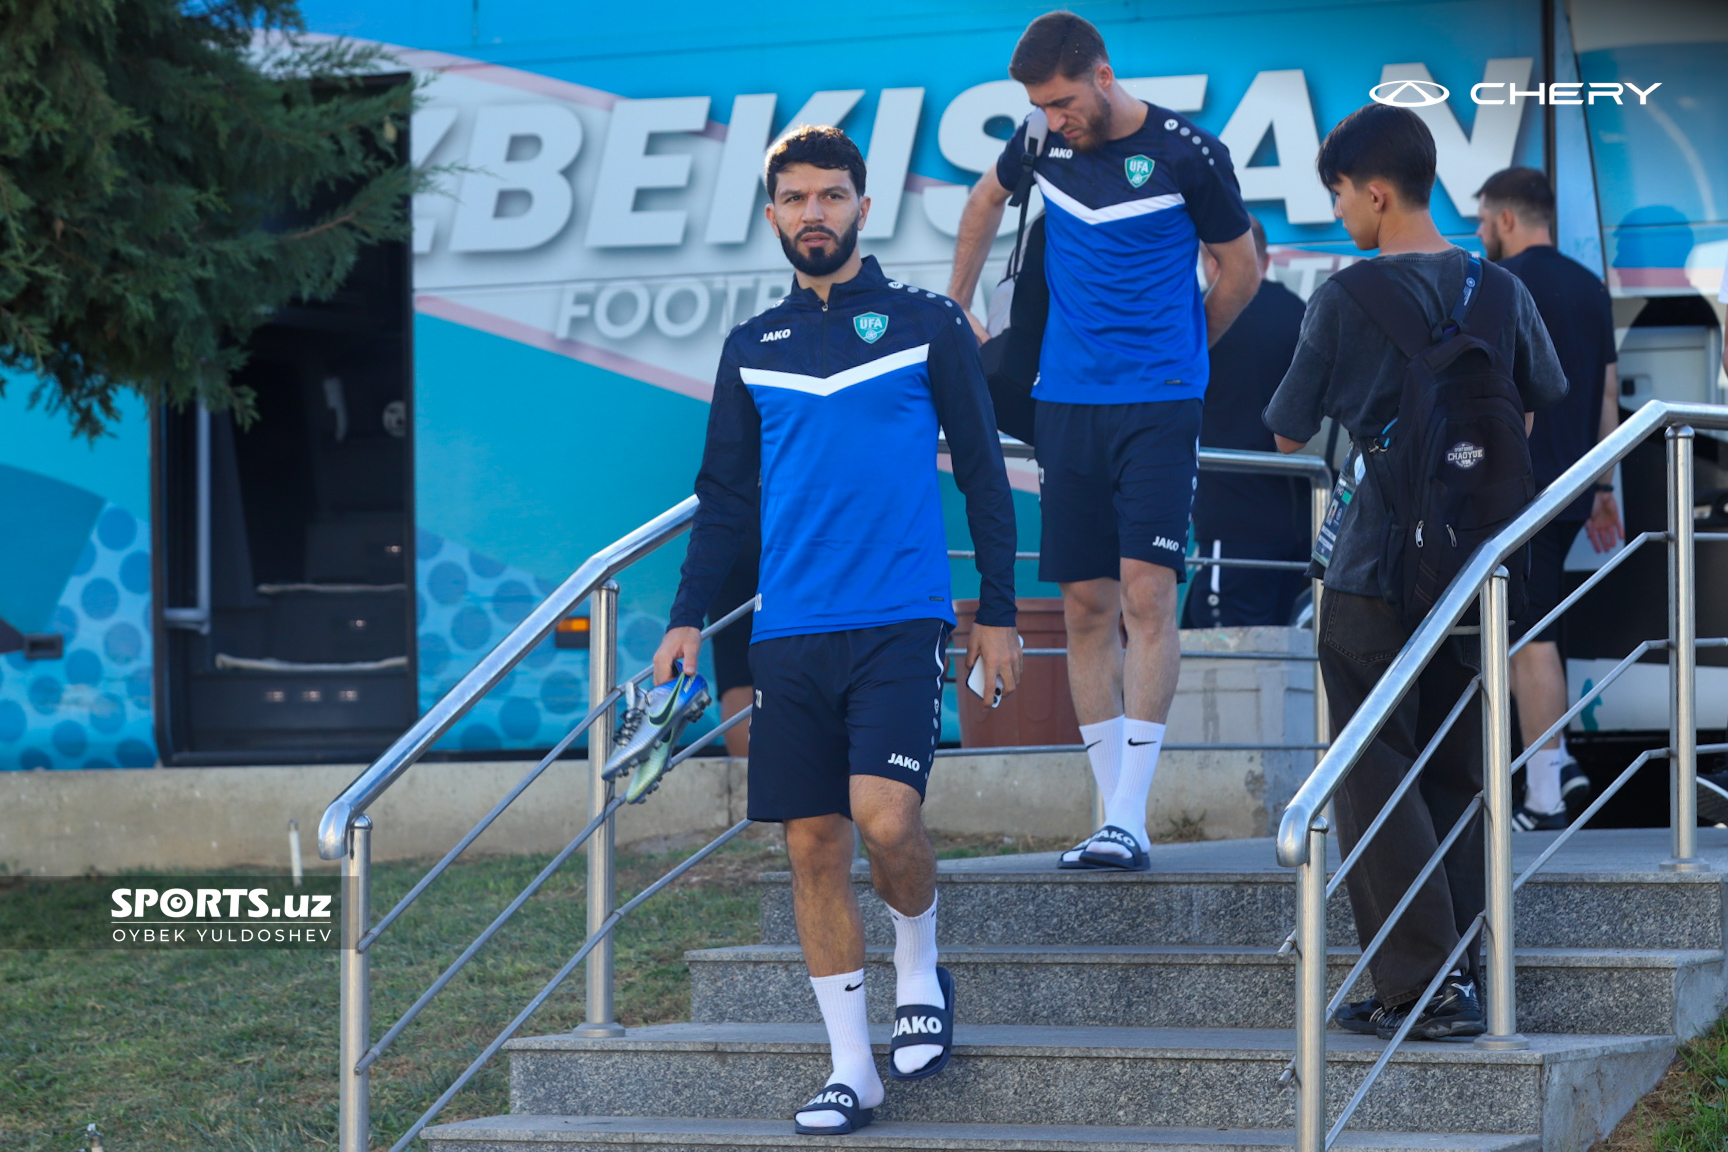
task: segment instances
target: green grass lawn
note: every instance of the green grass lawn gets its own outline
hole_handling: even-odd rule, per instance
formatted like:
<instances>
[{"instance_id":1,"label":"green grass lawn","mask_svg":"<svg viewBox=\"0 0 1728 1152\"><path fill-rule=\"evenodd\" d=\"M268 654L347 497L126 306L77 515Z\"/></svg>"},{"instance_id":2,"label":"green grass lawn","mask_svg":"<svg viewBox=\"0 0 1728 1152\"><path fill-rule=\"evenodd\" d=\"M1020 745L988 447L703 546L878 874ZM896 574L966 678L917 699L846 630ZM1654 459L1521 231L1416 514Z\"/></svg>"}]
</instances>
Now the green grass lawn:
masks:
<instances>
[{"instance_id":1,"label":"green grass lawn","mask_svg":"<svg viewBox=\"0 0 1728 1152\"><path fill-rule=\"evenodd\" d=\"M68 1152L88 1146L85 1125L98 1123L107 1152L265 1152L333 1148L336 1117L337 956L334 951L0 951L0 1148L10 1152ZM581 858L571 861L465 969L373 1068L373 1147L388 1148L579 946L585 936ZM785 866L775 833L763 828L735 841L639 909L617 932L618 1017L627 1027L689 1018L685 949L755 942L760 936L755 876ZM381 940L373 952L373 1036L378 1037L548 860L541 856L486 859L455 865ZM440 1121L506 1113L508 1060L500 1056L457 1096ZM583 980L578 970L524 1027L524 1035L568 1030L583 1019ZM650 883L697 846L675 851L620 854L619 901ZM374 868L374 914L381 915L426 871L425 861ZM1049 848L1051 843L1006 844L998 837L940 843L944 857Z\"/></svg>"},{"instance_id":2,"label":"green grass lawn","mask_svg":"<svg viewBox=\"0 0 1728 1152\"><path fill-rule=\"evenodd\" d=\"M1723 1152L1728 1149L1728 1017L1703 1035L1686 1044L1663 1079L1598 1147L1598 1152Z\"/></svg>"}]
</instances>

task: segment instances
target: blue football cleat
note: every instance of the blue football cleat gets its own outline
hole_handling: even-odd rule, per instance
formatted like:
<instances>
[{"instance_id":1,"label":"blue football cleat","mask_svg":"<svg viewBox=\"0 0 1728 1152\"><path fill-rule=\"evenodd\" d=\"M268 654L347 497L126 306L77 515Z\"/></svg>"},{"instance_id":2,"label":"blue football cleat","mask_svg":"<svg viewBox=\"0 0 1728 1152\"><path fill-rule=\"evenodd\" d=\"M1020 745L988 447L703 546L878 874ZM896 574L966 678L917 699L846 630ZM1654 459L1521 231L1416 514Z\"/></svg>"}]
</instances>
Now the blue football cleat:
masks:
<instances>
[{"instance_id":1,"label":"blue football cleat","mask_svg":"<svg viewBox=\"0 0 1728 1152\"><path fill-rule=\"evenodd\" d=\"M603 775L610 780L632 773L624 792L626 803L638 803L658 787L676 743L686 727L709 707L711 699L706 682L700 675L684 672L680 661L678 674L671 680L639 694L632 688L632 703L626 710L615 737L617 748L606 764Z\"/></svg>"}]
</instances>

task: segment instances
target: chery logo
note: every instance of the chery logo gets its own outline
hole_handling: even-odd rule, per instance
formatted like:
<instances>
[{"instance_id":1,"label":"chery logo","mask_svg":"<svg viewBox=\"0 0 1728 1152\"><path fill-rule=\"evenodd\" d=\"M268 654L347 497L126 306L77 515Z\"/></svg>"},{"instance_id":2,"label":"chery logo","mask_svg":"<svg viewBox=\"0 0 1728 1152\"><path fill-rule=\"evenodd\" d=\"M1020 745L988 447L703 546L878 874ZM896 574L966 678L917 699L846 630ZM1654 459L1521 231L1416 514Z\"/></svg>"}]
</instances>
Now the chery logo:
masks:
<instances>
[{"instance_id":1,"label":"chery logo","mask_svg":"<svg viewBox=\"0 0 1728 1152\"><path fill-rule=\"evenodd\" d=\"M1381 83L1369 91L1370 98L1376 102L1395 107L1419 108L1435 105L1447 99L1451 93L1446 87L1432 81L1412 80L1392 80Z\"/></svg>"},{"instance_id":2,"label":"chery logo","mask_svg":"<svg viewBox=\"0 0 1728 1152\"><path fill-rule=\"evenodd\" d=\"M1651 93L1661 86L1661 81L1642 89L1633 83L1603 82L1564 82L1549 84L1538 83L1532 90L1522 90L1517 85L1503 82L1485 82L1474 85L1470 92L1471 100L1478 105L1517 105L1521 99L1533 99L1538 104L1561 105L1595 105L1599 98L1624 106L1627 92L1637 96L1639 105L1645 105ZM1448 99L1451 93L1446 87L1430 80L1387 80L1369 91L1372 101L1393 107L1422 108L1433 106ZM1491 98L1489 94L1496 90L1501 98Z\"/></svg>"}]
</instances>

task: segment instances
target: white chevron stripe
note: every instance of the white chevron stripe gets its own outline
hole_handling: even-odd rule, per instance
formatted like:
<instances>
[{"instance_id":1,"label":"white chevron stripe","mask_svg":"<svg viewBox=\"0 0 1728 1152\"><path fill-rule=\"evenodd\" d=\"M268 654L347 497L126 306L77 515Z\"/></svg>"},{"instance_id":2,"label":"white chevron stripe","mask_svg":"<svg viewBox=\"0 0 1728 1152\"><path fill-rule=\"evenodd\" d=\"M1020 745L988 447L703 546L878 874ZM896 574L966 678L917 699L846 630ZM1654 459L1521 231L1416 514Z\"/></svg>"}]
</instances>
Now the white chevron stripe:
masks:
<instances>
[{"instance_id":1,"label":"white chevron stripe","mask_svg":"<svg viewBox=\"0 0 1728 1152\"><path fill-rule=\"evenodd\" d=\"M1183 205L1185 201L1181 193L1173 193L1120 203L1099 209L1090 208L1054 186L1043 174L1037 173L1035 178L1046 199L1085 223L1094 225L1111 222L1157 212Z\"/></svg>"},{"instance_id":2,"label":"white chevron stripe","mask_svg":"<svg viewBox=\"0 0 1728 1152\"><path fill-rule=\"evenodd\" d=\"M825 397L847 388L927 360L930 345L924 344L884 356L824 378L800 374L741 367L740 374L744 384L787 389Z\"/></svg>"}]
</instances>

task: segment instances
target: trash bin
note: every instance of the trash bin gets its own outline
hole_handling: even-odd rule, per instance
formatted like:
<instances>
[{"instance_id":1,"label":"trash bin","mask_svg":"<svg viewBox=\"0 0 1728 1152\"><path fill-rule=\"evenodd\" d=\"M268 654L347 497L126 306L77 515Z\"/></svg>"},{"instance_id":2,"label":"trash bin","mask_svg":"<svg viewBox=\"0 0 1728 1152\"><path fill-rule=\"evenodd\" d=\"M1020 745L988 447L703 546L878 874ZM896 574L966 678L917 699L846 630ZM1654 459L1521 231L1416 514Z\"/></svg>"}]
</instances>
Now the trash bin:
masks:
<instances>
[{"instance_id":1,"label":"trash bin","mask_svg":"<svg viewBox=\"0 0 1728 1152\"><path fill-rule=\"evenodd\" d=\"M967 670L963 655L955 657L951 666L955 679L963 747L972 748L1080 744L1080 736L1068 682L1065 656L1028 656L1024 662L1024 675L1018 690L1005 698L998 708L991 709L964 686ZM1027 649L1061 649L1067 646L1061 598L1030 597L1017 600L1018 627ZM974 598L954 601L957 623L950 647L964 650L979 601Z\"/></svg>"}]
</instances>

